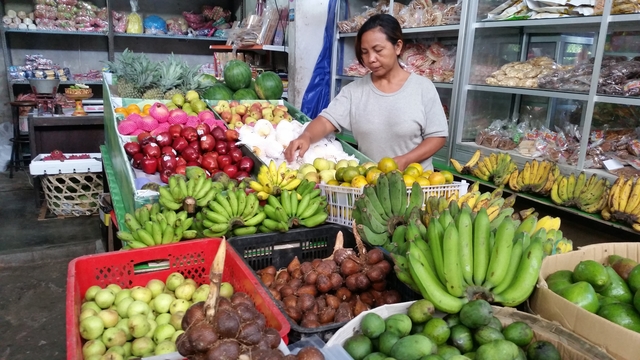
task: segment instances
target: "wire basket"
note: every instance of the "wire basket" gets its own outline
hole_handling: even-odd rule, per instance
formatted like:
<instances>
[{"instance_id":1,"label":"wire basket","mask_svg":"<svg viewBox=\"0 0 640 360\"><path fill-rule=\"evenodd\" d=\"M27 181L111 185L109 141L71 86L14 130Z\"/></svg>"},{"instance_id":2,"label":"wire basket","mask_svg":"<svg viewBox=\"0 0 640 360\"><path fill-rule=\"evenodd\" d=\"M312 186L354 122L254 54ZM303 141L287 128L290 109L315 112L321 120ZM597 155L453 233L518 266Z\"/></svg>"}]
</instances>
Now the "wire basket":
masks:
<instances>
[{"instance_id":1,"label":"wire basket","mask_svg":"<svg viewBox=\"0 0 640 360\"><path fill-rule=\"evenodd\" d=\"M45 198L48 207L53 214L61 216L88 216L97 213L99 209L99 203L98 199L103 191L103 179L101 173L78 173L74 174L64 174L43 176L42 181L42 186L44 190Z\"/></svg>"},{"instance_id":2,"label":"wire basket","mask_svg":"<svg viewBox=\"0 0 640 360\"><path fill-rule=\"evenodd\" d=\"M356 199L363 193L363 188L358 188L328 185L320 183L319 187L324 195L327 197L327 203L329 215L326 221L330 223L351 226L353 221L352 210L355 204ZM469 184L464 180L459 182L455 181L450 184L421 187L425 196L425 201L432 196L443 196L448 197L455 194L459 197L467 193ZM407 188L407 204L411 193L411 188Z\"/></svg>"}]
</instances>

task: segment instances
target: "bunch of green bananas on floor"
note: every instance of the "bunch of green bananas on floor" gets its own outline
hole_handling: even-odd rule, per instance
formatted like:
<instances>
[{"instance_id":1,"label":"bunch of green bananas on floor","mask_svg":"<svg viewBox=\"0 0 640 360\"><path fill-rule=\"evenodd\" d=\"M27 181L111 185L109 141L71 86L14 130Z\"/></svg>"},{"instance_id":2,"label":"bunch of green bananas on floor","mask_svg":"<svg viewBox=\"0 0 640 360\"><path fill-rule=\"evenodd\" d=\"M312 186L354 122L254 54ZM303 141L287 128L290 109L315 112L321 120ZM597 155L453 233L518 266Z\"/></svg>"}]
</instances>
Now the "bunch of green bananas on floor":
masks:
<instances>
[{"instance_id":1,"label":"bunch of green bananas on floor","mask_svg":"<svg viewBox=\"0 0 640 360\"><path fill-rule=\"evenodd\" d=\"M266 164L261 166L257 177L257 181L251 181L249 185L252 189L256 191L257 195L260 200L266 200L271 195L280 195L282 190L295 190L301 182L301 179L297 178L298 171L286 167L286 162L282 162L278 168L272 159L267 168Z\"/></svg>"},{"instance_id":2,"label":"bunch of green bananas on floor","mask_svg":"<svg viewBox=\"0 0 640 360\"><path fill-rule=\"evenodd\" d=\"M159 187L159 203L166 208L176 211L183 209L195 213L195 207L204 207L214 198L216 194L224 190L224 185L218 182L214 182L204 176L190 179L187 181L183 175L175 174L170 177L167 185Z\"/></svg>"},{"instance_id":3,"label":"bunch of green bananas on floor","mask_svg":"<svg viewBox=\"0 0 640 360\"><path fill-rule=\"evenodd\" d=\"M491 181L496 185L506 185L512 172L517 169L517 165L513 161L508 153L491 153L489 157L484 157L480 160L479 160L476 168L471 171L473 175L485 181Z\"/></svg>"},{"instance_id":4,"label":"bunch of green bananas on floor","mask_svg":"<svg viewBox=\"0 0 640 360\"><path fill-rule=\"evenodd\" d=\"M301 226L309 228L318 226L324 223L328 217L326 196L321 196L321 189L315 189L315 182L311 182L304 180L300 185L297 190L282 190L280 196L269 196L264 207L264 211L267 217L259 228L263 232L285 232L294 227Z\"/></svg>"},{"instance_id":5,"label":"bunch of green bananas on floor","mask_svg":"<svg viewBox=\"0 0 640 360\"><path fill-rule=\"evenodd\" d=\"M613 184L609 193L607 204L601 213L604 220L610 220L624 222L632 226L635 231L640 231L640 181L634 181L634 178L627 179L621 175Z\"/></svg>"},{"instance_id":6,"label":"bunch of green bananas on floor","mask_svg":"<svg viewBox=\"0 0 640 360\"><path fill-rule=\"evenodd\" d=\"M130 248L134 249L157 245L174 243L184 239L192 239L196 238L198 234L196 230L192 228L194 219L187 216L187 211L181 211L177 213L169 209L165 209L161 213L159 203L151 205L146 205L136 210L134 214L125 213L125 225L129 232L122 230L118 231L116 235L122 241L126 243L125 248Z\"/></svg>"},{"instance_id":7,"label":"bunch of green bananas on floor","mask_svg":"<svg viewBox=\"0 0 640 360\"><path fill-rule=\"evenodd\" d=\"M550 194L553 185L556 179L561 175L558 167L555 163L548 161L540 161L534 160L530 162L526 162L522 171L516 170L511 173L509 180L509 186L513 191L522 192L528 192L546 196Z\"/></svg>"},{"instance_id":8,"label":"bunch of green bananas on floor","mask_svg":"<svg viewBox=\"0 0 640 360\"><path fill-rule=\"evenodd\" d=\"M202 215L202 223L204 227L203 234L207 237L216 237L227 236L231 234L237 236L250 235L256 233L260 224L265 220L266 215L260 206L258 198L255 193L251 193L247 194L242 188L235 190L227 190L226 195L219 193L201 210Z\"/></svg>"},{"instance_id":9,"label":"bunch of green bananas on floor","mask_svg":"<svg viewBox=\"0 0 640 360\"><path fill-rule=\"evenodd\" d=\"M486 209L490 220L493 222L496 218L500 221L505 218L513 215L514 211L513 207L517 196L513 195L506 198L502 198L503 192L503 188L501 185L492 192L481 193L477 190L469 192L457 199L453 198L446 199L442 197L431 197L426 200L426 206L423 221L428 226L431 218L440 216L447 208L453 216L456 216L462 207L467 206L471 209L473 214L478 213L482 208ZM470 190L476 188L471 185Z\"/></svg>"},{"instance_id":10,"label":"bunch of green bananas on floor","mask_svg":"<svg viewBox=\"0 0 640 360\"><path fill-rule=\"evenodd\" d=\"M385 246L390 242L396 226L404 224L413 217L420 219L420 210L424 202L424 193L421 186L415 181L412 186L407 204L407 189L401 173L396 170L386 174L381 174L378 179L376 185L366 185L363 189L363 193L355 202L353 212L353 218L356 224L356 230L364 241L373 246ZM412 212L415 207L419 213Z\"/></svg>"},{"instance_id":11,"label":"bunch of green bananas on floor","mask_svg":"<svg viewBox=\"0 0 640 360\"><path fill-rule=\"evenodd\" d=\"M581 172L577 178L573 173L569 176L559 176L553 184L550 194L551 199L555 204L568 207L574 206L588 213L596 213L601 211L606 205L608 198L610 183L605 179L598 180L597 176L593 175L587 180L585 172Z\"/></svg>"},{"instance_id":12,"label":"bunch of green bananas on floor","mask_svg":"<svg viewBox=\"0 0 640 360\"><path fill-rule=\"evenodd\" d=\"M436 309L448 313L457 313L466 302L479 298L507 306L517 306L527 299L535 287L544 255L543 242L546 238L546 229L536 230L536 222L527 218L521 223L505 216L493 230L485 207L474 216L471 208L466 205L453 217L447 208L440 216L432 218L425 237L417 224L411 223L407 225L403 240L400 235L394 234L394 239L399 242L397 254L393 254L396 274L398 278L433 303Z\"/></svg>"},{"instance_id":13,"label":"bunch of green bananas on floor","mask_svg":"<svg viewBox=\"0 0 640 360\"><path fill-rule=\"evenodd\" d=\"M450 160L452 164L458 173L465 175L466 174L472 174L474 166L478 163L479 160L481 155L481 151L480 150L476 150L476 151L471 158L466 164L462 165L456 160L452 158Z\"/></svg>"}]
</instances>

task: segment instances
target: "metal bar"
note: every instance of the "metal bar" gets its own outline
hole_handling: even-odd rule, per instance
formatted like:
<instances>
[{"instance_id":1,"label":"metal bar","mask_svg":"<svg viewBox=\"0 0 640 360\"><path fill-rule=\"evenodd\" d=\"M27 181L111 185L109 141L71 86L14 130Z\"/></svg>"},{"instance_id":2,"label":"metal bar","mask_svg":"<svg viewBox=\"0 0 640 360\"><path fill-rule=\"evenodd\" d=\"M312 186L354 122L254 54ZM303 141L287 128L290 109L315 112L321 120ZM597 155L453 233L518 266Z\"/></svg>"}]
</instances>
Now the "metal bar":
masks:
<instances>
[{"instance_id":1,"label":"metal bar","mask_svg":"<svg viewBox=\"0 0 640 360\"><path fill-rule=\"evenodd\" d=\"M636 97L623 97L613 96L597 95L593 98L595 102L599 102L615 104L623 105L640 106L640 98Z\"/></svg>"},{"instance_id":2,"label":"metal bar","mask_svg":"<svg viewBox=\"0 0 640 360\"><path fill-rule=\"evenodd\" d=\"M65 31L43 30L34 30L12 29L5 29L4 31L7 33L26 33L39 34L62 35L67 35L90 36L107 36L107 33L90 32L72 31Z\"/></svg>"},{"instance_id":3,"label":"metal bar","mask_svg":"<svg viewBox=\"0 0 640 360\"><path fill-rule=\"evenodd\" d=\"M332 45L331 69L330 94L330 101L336 96L337 65L338 47L339 39L338 41L340 35L338 29L337 25L340 14L340 10L342 1L338 0L336 5L334 21L334 33Z\"/></svg>"},{"instance_id":4,"label":"metal bar","mask_svg":"<svg viewBox=\"0 0 640 360\"><path fill-rule=\"evenodd\" d=\"M111 15L112 13L111 4L111 0L106 0L107 13L109 14L108 19L109 28L108 31L108 45L107 43L108 59L110 61L114 61L115 57L114 52L115 48L114 39L114 32L113 19Z\"/></svg>"},{"instance_id":5,"label":"metal bar","mask_svg":"<svg viewBox=\"0 0 640 360\"><path fill-rule=\"evenodd\" d=\"M604 15L602 16L567 17L564 18L548 19L520 20L508 21L487 21L477 22L474 24L474 28L492 28L515 27L533 27L554 26L561 27L572 26L582 24L597 24L601 22Z\"/></svg>"},{"instance_id":6,"label":"metal bar","mask_svg":"<svg viewBox=\"0 0 640 360\"><path fill-rule=\"evenodd\" d=\"M605 1L602 18L602 20L598 34L596 34L597 38L595 52L595 57L590 88L588 96L587 105L585 111L584 121L581 120L582 125L580 144L579 159L578 157L577 169L580 170L584 169L585 160L594 108L595 106L595 98L597 91L598 83L607 36L608 26L608 20L610 16L612 5L612 1Z\"/></svg>"},{"instance_id":7,"label":"metal bar","mask_svg":"<svg viewBox=\"0 0 640 360\"><path fill-rule=\"evenodd\" d=\"M558 98L575 100L586 101L588 100L588 94L547 90L539 90L527 88L507 87L484 85L467 85L467 90L472 90L490 92L498 93L515 94L549 97L554 97Z\"/></svg>"},{"instance_id":8,"label":"metal bar","mask_svg":"<svg viewBox=\"0 0 640 360\"><path fill-rule=\"evenodd\" d=\"M520 50L519 61L523 62L527 61L528 49L530 41L530 34L523 32L520 34L521 40L521 48ZM516 94L515 98L513 102L512 117L511 119L517 121L520 116L520 111L522 99L522 94Z\"/></svg>"},{"instance_id":9,"label":"metal bar","mask_svg":"<svg viewBox=\"0 0 640 360\"><path fill-rule=\"evenodd\" d=\"M608 17L608 22L611 23L632 22L638 22L639 18L638 14L629 14L611 15L611 13Z\"/></svg>"}]
</instances>

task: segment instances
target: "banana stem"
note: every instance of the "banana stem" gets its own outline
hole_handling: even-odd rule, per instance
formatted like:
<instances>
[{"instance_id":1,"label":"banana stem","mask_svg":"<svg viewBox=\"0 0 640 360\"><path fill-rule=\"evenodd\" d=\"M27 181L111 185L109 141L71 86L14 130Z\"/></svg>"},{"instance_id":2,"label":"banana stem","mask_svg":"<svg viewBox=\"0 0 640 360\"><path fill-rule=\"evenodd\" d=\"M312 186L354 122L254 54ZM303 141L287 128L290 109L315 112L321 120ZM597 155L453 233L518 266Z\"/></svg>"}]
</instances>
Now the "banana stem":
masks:
<instances>
[{"instance_id":1,"label":"banana stem","mask_svg":"<svg viewBox=\"0 0 640 360\"><path fill-rule=\"evenodd\" d=\"M190 196L187 196L183 201L183 209L189 214L194 214L196 211L196 199Z\"/></svg>"},{"instance_id":2,"label":"banana stem","mask_svg":"<svg viewBox=\"0 0 640 360\"><path fill-rule=\"evenodd\" d=\"M482 286L468 286L466 289L466 296L469 301L474 300L482 299L487 301L489 302L493 302L494 300L493 294Z\"/></svg>"}]
</instances>

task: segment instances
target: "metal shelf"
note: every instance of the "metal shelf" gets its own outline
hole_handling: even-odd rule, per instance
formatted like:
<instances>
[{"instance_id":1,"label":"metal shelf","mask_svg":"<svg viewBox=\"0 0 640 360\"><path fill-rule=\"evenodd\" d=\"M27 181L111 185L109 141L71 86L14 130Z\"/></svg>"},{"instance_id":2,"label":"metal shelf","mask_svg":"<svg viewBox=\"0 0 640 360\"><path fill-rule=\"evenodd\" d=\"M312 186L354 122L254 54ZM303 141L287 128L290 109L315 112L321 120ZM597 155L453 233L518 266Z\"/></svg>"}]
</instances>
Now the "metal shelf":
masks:
<instances>
[{"instance_id":1,"label":"metal shelf","mask_svg":"<svg viewBox=\"0 0 640 360\"><path fill-rule=\"evenodd\" d=\"M488 92L501 93L516 95L524 95L548 97L555 98L588 101L589 95L585 93L578 93L549 90L544 90L528 88L507 87L484 85L467 85L467 90L472 90Z\"/></svg>"},{"instance_id":2,"label":"metal shelf","mask_svg":"<svg viewBox=\"0 0 640 360\"><path fill-rule=\"evenodd\" d=\"M615 96L597 95L593 98L595 102L611 103L612 104L625 105L640 106L640 97L631 97Z\"/></svg>"},{"instance_id":3,"label":"metal shelf","mask_svg":"<svg viewBox=\"0 0 640 360\"><path fill-rule=\"evenodd\" d=\"M72 85L80 83L82 84L89 85L102 85L103 81L78 81L71 80L67 81L60 81L60 85ZM29 81L25 80L26 81L18 80L14 80L10 81L11 85L29 85Z\"/></svg>"},{"instance_id":4,"label":"metal shelf","mask_svg":"<svg viewBox=\"0 0 640 360\"><path fill-rule=\"evenodd\" d=\"M283 52L288 53L288 46L261 45L255 45L251 46L245 47L235 49L235 50L239 51L266 51ZM225 51L230 51L234 50L233 46L229 45L212 45L208 48L212 50Z\"/></svg>"},{"instance_id":5,"label":"metal shelf","mask_svg":"<svg viewBox=\"0 0 640 360\"><path fill-rule=\"evenodd\" d=\"M523 27L552 26L550 27L561 26L572 26L586 24L590 24L599 25L602 21L602 16L585 16L583 17L568 17L552 19L509 20L489 20L476 22L471 26L474 28L500 28Z\"/></svg>"},{"instance_id":6,"label":"metal shelf","mask_svg":"<svg viewBox=\"0 0 640 360\"><path fill-rule=\"evenodd\" d=\"M114 33L114 37L118 38L118 37L122 38L129 37L134 38L157 39L185 40L199 40L216 41L225 42L228 40L225 38L213 37L197 36L175 35L165 35L143 34L136 34L118 33Z\"/></svg>"},{"instance_id":7,"label":"metal shelf","mask_svg":"<svg viewBox=\"0 0 640 360\"><path fill-rule=\"evenodd\" d=\"M639 18L638 14L615 14L608 17L608 22L613 23L633 22L637 23L639 19Z\"/></svg>"},{"instance_id":8,"label":"metal shelf","mask_svg":"<svg viewBox=\"0 0 640 360\"><path fill-rule=\"evenodd\" d=\"M455 24L453 25L445 25L426 27L403 28L402 31L403 34L425 34L437 32L457 32L461 29L459 24ZM356 37L357 32L352 32L350 33L338 33L338 38Z\"/></svg>"},{"instance_id":9,"label":"metal shelf","mask_svg":"<svg viewBox=\"0 0 640 360\"><path fill-rule=\"evenodd\" d=\"M40 30L16 29L4 28L4 33L24 33L39 34L62 35L67 35L90 36L100 36L105 37L109 34L100 32L90 32L72 31L50 30Z\"/></svg>"}]
</instances>

